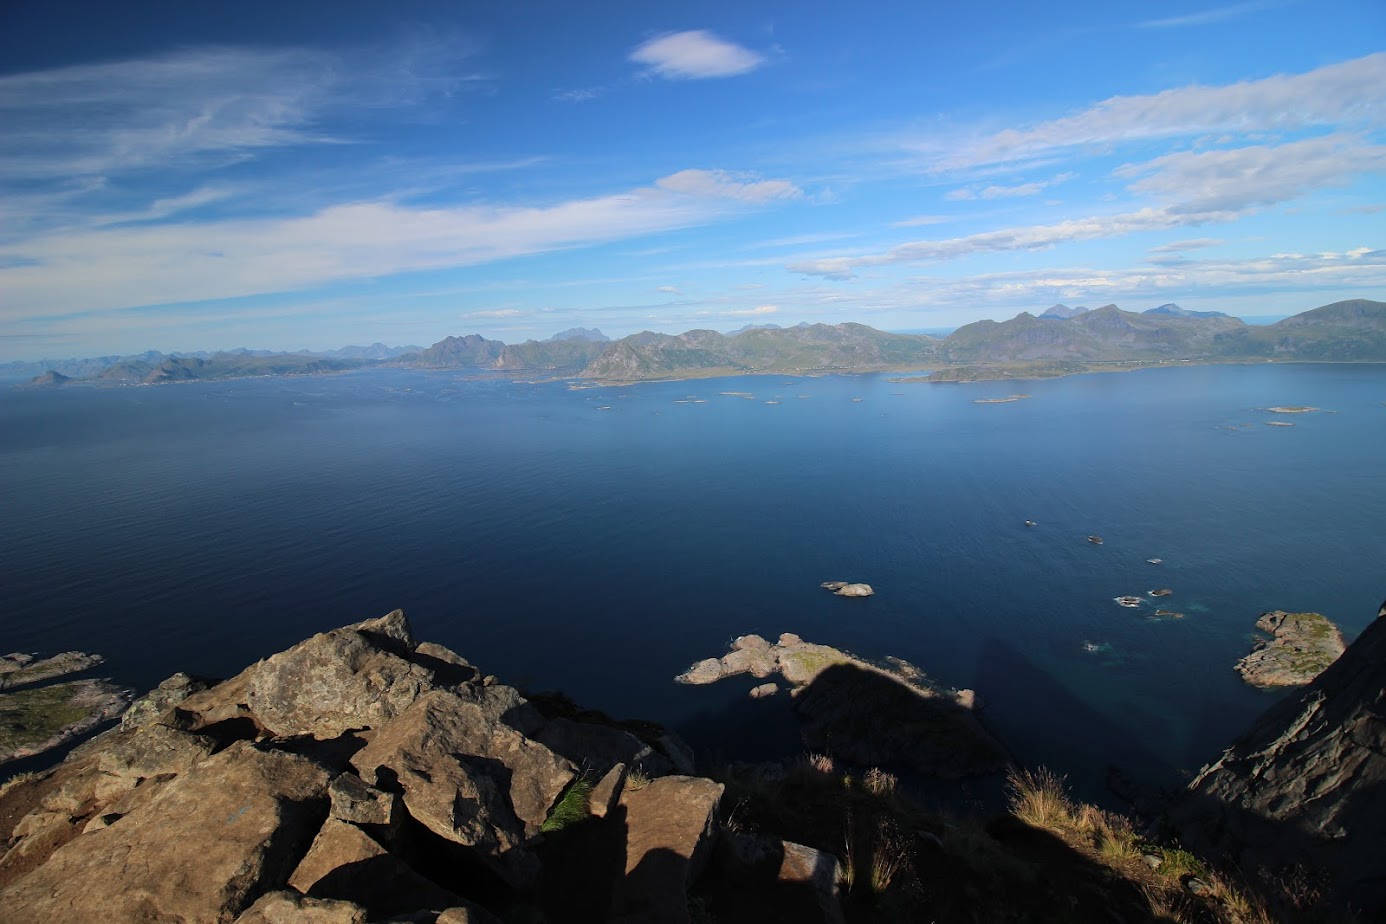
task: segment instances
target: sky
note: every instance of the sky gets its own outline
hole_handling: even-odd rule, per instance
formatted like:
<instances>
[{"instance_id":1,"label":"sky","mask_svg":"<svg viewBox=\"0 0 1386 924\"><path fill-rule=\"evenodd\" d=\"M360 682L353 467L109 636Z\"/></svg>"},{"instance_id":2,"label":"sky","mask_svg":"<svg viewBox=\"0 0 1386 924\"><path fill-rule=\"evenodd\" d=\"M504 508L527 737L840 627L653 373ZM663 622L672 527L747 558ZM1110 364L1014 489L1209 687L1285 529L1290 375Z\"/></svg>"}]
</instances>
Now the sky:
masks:
<instances>
[{"instance_id":1,"label":"sky","mask_svg":"<svg viewBox=\"0 0 1386 924\"><path fill-rule=\"evenodd\" d=\"M1386 4L1378 0L1192 0L1112 2L614 2L297 0L69 2L0 4L0 360L226 348L319 349L375 342L424 345L469 332L512 343L583 325L616 337L642 330L734 329L749 323L858 322L889 330L939 329L1064 304L1144 310L1167 302L1242 316L1286 315L1349 297L1386 299Z\"/></svg>"}]
</instances>

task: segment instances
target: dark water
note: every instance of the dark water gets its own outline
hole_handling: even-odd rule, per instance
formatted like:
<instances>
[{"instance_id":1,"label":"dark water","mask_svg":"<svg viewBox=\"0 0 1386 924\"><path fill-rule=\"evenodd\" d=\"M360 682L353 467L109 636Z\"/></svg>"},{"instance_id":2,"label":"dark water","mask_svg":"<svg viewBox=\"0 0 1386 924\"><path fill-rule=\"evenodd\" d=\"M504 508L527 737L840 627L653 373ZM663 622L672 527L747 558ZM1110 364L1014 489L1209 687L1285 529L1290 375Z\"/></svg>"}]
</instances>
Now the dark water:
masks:
<instances>
[{"instance_id":1,"label":"dark water","mask_svg":"<svg viewBox=\"0 0 1386 924\"><path fill-rule=\"evenodd\" d=\"M1023 761L1053 765L1091 794L1109 762L1161 781L1199 767L1274 699L1243 686L1230 667L1247 649L1255 616L1269 608L1320 610L1355 636L1386 594L1386 366L1214 366L1083 376L1019 385L893 385L885 377L745 378L583 390L394 371L137 388L7 391L0 398L0 484L3 488L1 649L102 651L116 679L143 689L179 669L220 677L318 631L405 607L420 637L443 642L512 684L565 690L585 705L674 724L706 754L762 756L793 748L783 700L746 701L748 682L687 689L670 681L689 661L720 654L734 635L791 631L872 657L903 656L947 685L975 687L988 704L985 719ZM1155 603L1124 610L1111 598L1165 586L1175 591L1159 605L1186 613L1181 621L1151 621ZM817 587L828 579L870 581L876 597L840 600ZM1257 408L1310 404L1334 412L1278 416ZM973 404L1016 387L1034 396L1011 404Z\"/></svg>"}]
</instances>

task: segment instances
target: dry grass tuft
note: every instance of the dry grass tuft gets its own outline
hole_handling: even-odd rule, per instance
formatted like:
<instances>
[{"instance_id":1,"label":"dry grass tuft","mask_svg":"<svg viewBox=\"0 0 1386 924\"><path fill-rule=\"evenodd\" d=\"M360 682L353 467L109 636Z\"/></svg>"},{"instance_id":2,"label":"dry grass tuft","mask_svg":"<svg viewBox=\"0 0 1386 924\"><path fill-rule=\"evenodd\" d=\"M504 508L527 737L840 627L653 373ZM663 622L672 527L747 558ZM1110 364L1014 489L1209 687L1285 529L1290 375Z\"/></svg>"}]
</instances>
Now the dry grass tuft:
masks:
<instances>
[{"instance_id":1,"label":"dry grass tuft","mask_svg":"<svg viewBox=\"0 0 1386 924\"><path fill-rule=\"evenodd\" d=\"M886 891L899 873L909 866L909 853L908 844L889 819L882 819L878 824L871 858L870 877L870 888L873 893L880 894Z\"/></svg>"},{"instance_id":2,"label":"dry grass tuft","mask_svg":"<svg viewBox=\"0 0 1386 924\"><path fill-rule=\"evenodd\" d=\"M1033 771L1012 767L1007 773L1007 784L1011 811L1014 816L1033 827L1062 831L1075 827L1075 810L1064 789L1063 778L1044 768Z\"/></svg>"},{"instance_id":3,"label":"dry grass tuft","mask_svg":"<svg viewBox=\"0 0 1386 924\"><path fill-rule=\"evenodd\" d=\"M871 768L862 779L867 791L873 795L878 796L894 795L898 787L898 778L894 775L876 768Z\"/></svg>"},{"instance_id":4,"label":"dry grass tuft","mask_svg":"<svg viewBox=\"0 0 1386 924\"><path fill-rule=\"evenodd\" d=\"M2 797L14 788L19 785L39 779L45 774L41 772L22 772L12 776L0 783L0 797Z\"/></svg>"}]
</instances>

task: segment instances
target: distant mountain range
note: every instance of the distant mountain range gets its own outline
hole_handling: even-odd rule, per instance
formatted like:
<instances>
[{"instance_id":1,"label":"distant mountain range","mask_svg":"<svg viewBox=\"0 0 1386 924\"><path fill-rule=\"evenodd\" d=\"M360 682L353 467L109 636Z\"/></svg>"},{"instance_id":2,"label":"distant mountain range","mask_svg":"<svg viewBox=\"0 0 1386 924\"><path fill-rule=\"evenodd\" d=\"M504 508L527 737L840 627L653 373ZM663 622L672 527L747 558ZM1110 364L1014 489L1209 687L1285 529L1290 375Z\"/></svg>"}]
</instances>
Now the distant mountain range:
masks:
<instances>
[{"instance_id":1,"label":"distant mountain range","mask_svg":"<svg viewBox=\"0 0 1386 924\"><path fill-rule=\"evenodd\" d=\"M336 350L281 352L241 348L215 352L163 353L155 350L137 354L7 363L0 364L0 380L30 378L51 372L65 380L97 380L114 383L141 382L167 364L165 371L171 379L224 377L334 371L336 361L344 361L342 368L385 361L422 350L418 345L392 347L378 342L367 346L347 346ZM204 365L199 366L190 360L202 360ZM327 368L313 368L315 364L325 364Z\"/></svg>"},{"instance_id":2,"label":"distant mountain range","mask_svg":"<svg viewBox=\"0 0 1386 924\"><path fill-rule=\"evenodd\" d=\"M612 341L596 330L576 328L543 341L509 344L475 335L448 337L428 348L350 347L327 354L287 353L242 350L212 354L167 356L154 353L52 364L38 370L31 384L164 382L259 375L319 373L380 365L432 369L458 369L621 382L757 373L801 374L934 368L932 381L1061 375L1117 364L1127 366L1178 361L1220 362L1253 360L1386 362L1386 303L1357 298L1321 307L1266 325L1253 326L1219 312L1194 312L1170 303L1138 314L1109 305L1093 310L1055 305L1038 317L1026 311L1004 322L985 320L966 325L945 337L885 332L860 324L751 325L729 334L703 329L673 335L645 331Z\"/></svg>"},{"instance_id":3,"label":"distant mountain range","mask_svg":"<svg viewBox=\"0 0 1386 924\"><path fill-rule=\"evenodd\" d=\"M1222 317L1228 317L1225 313L1214 311L1195 311L1183 308L1173 303L1166 303L1155 308L1149 309L1142 313L1148 315L1158 315L1174 317L1199 317L1203 318ZM1089 312L1088 308L1081 306L1071 308L1062 304L1056 304L1045 310L1039 317L1048 318L1070 319L1082 314ZM1104 307L1117 307L1112 304Z\"/></svg>"}]
</instances>

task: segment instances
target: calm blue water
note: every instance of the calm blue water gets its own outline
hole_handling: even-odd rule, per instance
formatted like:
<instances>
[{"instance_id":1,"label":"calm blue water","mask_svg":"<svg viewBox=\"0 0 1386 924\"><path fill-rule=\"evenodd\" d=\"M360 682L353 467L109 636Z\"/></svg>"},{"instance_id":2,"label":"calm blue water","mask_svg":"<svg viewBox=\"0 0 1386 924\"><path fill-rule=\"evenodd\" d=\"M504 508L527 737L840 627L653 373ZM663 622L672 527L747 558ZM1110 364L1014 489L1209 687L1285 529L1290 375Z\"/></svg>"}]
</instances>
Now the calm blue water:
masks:
<instances>
[{"instance_id":1,"label":"calm blue water","mask_svg":"<svg viewBox=\"0 0 1386 924\"><path fill-rule=\"evenodd\" d=\"M1243 686L1231 669L1264 609L1317 609L1354 635L1373 617L1386 587L1386 366L1195 366L1009 385L893 385L885 377L743 378L582 390L396 371L135 388L5 391L0 397L0 484L3 488L1 649L102 651L116 679L143 689L179 669L223 677L312 633L404 606L422 637L446 644L512 684L565 690L586 706L672 723L707 754L760 756L793 747L784 698L750 703L740 682L684 689L670 679L692 660L720 654L734 635L790 631L869 656L903 656L947 685L975 687L988 704L984 719L1023 761L1053 765L1092 794L1108 762L1165 781L1210 759L1274 699ZM1163 586L1176 592L1160 604L1188 615L1157 623L1111 599ZM817 587L828 579L870 581L876 597L840 600ZM1334 412L1277 417L1256 408L1311 404ZM973 404L1019 387L1034 397L1009 404Z\"/></svg>"}]
</instances>

